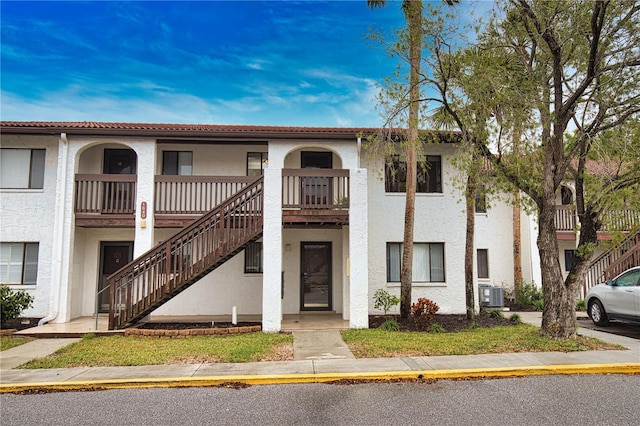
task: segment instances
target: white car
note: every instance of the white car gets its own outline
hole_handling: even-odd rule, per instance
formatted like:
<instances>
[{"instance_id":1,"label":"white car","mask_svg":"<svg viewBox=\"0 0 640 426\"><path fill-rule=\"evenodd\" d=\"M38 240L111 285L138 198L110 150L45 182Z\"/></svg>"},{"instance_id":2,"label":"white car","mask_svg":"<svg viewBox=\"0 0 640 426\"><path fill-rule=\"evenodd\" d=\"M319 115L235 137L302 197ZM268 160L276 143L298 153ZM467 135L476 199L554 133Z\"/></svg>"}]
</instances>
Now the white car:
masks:
<instances>
[{"instance_id":1,"label":"white car","mask_svg":"<svg viewBox=\"0 0 640 426\"><path fill-rule=\"evenodd\" d=\"M640 266L631 268L622 273L612 280L610 280L603 284L599 284L591 288L586 295L585 300L588 315L596 325L607 325L610 320L616 320L628 322L640 322Z\"/></svg>"}]
</instances>

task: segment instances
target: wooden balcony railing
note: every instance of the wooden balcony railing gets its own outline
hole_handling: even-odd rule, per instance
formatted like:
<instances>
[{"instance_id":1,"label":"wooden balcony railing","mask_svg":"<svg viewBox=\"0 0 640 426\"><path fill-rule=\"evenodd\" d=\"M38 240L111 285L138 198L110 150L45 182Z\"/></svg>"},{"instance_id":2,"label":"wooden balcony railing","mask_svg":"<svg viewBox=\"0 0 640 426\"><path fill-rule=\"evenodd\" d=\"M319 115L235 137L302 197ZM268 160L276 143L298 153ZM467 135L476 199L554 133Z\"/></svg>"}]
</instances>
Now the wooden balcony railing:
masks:
<instances>
[{"instance_id":1,"label":"wooden balcony railing","mask_svg":"<svg viewBox=\"0 0 640 426\"><path fill-rule=\"evenodd\" d=\"M557 205L556 208L555 222L557 231L576 231L576 210L575 206L571 205Z\"/></svg>"},{"instance_id":2,"label":"wooden balcony railing","mask_svg":"<svg viewBox=\"0 0 640 426\"><path fill-rule=\"evenodd\" d=\"M612 211L605 211L602 215L603 227L600 231L604 232L619 231L631 231L640 227L640 212L632 210L614 210ZM576 231L578 228L577 224L576 209L574 205L558 205L556 208L555 222L557 231Z\"/></svg>"},{"instance_id":3,"label":"wooden balcony railing","mask_svg":"<svg viewBox=\"0 0 640 426\"><path fill-rule=\"evenodd\" d=\"M228 198L255 180L255 177L239 176L173 176L161 175L155 177L155 200L154 205L156 214L203 214L208 212Z\"/></svg>"},{"instance_id":4,"label":"wooden balcony railing","mask_svg":"<svg viewBox=\"0 0 640 426\"><path fill-rule=\"evenodd\" d=\"M136 188L136 175L82 174L77 174L75 178L75 213L98 214L121 215L131 215L135 213Z\"/></svg>"},{"instance_id":5,"label":"wooden balcony railing","mask_svg":"<svg viewBox=\"0 0 640 426\"><path fill-rule=\"evenodd\" d=\"M283 169L282 203L283 209L316 210L349 210L349 170L339 169Z\"/></svg>"}]
</instances>

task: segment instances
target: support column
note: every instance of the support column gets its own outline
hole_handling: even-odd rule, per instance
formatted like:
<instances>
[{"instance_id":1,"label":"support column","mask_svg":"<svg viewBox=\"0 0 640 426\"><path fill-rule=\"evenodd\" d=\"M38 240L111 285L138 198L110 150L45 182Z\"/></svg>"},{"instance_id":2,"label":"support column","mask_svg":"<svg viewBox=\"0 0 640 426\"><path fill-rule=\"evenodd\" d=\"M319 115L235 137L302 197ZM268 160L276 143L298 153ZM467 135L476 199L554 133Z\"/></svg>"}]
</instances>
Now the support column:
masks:
<instances>
[{"instance_id":1,"label":"support column","mask_svg":"<svg viewBox=\"0 0 640 426\"><path fill-rule=\"evenodd\" d=\"M137 157L137 170L135 220L135 237L133 258L136 258L149 250L155 246L154 239L154 199L155 177L156 155L156 144L151 142L136 144L133 148L135 149Z\"/></svg>"},{"instance_id":2,"label":"support column","mask_svg":"<svg viewBox=\"0 0 640 426\"><path fill-rule=\"evenodd\" d=\"M281 287L282 259L282 168L266 168L264 172L263 239L263 290L262 313L262 327L264 332L277 332L281 331L282 309Z\"/></svg>"},{"instance_id":3,"label":"support column","mask_svg":"<svg viewBox=\"0 0 640 426\"><path fill-rule=\"evenodd\" d=\"M350 297L349 302L350 310L350 328L368 328L368 219L367 188L367 169L350 169L350 194L349 217L349 253Z\"/></svg>"}]
</instances>

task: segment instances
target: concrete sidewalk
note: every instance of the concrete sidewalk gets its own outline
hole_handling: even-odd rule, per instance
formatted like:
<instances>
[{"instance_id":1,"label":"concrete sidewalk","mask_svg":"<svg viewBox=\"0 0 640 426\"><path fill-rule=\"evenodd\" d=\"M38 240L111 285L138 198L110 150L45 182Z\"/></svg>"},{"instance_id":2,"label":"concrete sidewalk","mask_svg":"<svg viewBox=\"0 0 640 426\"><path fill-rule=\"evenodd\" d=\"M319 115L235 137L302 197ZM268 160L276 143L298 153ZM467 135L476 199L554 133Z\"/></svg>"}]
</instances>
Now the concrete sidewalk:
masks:
<instances>
[{"instance_id":1,"label":"concrete sidewalk","mask_svg":"<svg viewBox=\"0 0 640 426\"><path fill-rule=\"evenodd\" d=\"M234 382L251 384L319 382L347 379L440 378L477 377L588 373L640 373L640 341L597 331L581 328L578 333L625 346L628 350L601 351L492 354L482 355L355 359L335 330L294 331L294 361L272 362L165 365L125 367L83 367L63 369L31 370L12 369L21 357L24 362L36 356L45 356L55 350L51 339L41 339L1 353L0 393L32 388L73 389L172 386L203 386ZM541 313L519 313L524 322L540 325ZM54 339L59 347L71 342L75 339ZM44 355L37 355L40 348Z\"/></svg>"}]
</instances>

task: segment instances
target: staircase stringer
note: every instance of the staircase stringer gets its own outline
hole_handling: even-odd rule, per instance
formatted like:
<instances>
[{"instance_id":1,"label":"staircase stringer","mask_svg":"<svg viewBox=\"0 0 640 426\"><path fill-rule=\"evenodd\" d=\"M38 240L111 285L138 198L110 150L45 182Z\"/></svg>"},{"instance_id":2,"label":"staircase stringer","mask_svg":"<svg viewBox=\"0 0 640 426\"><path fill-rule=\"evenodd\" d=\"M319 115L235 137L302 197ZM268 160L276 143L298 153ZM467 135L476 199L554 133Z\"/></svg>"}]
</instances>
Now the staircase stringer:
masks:
<instances>
[{"instance_id":1,"label":"staircase stringer","mask_svg":"<svg viewBox=\"0 0 640 426\"><path fill-rule=\"evenodd\" d=\"M263 201L263 177L259 178L189 225L165 242L159 244L107 278L111 297L109 324L110 329L120 328L144 317L221 265L262 235L263 223L262 217Z\"/></svg>"}]
</instances>

